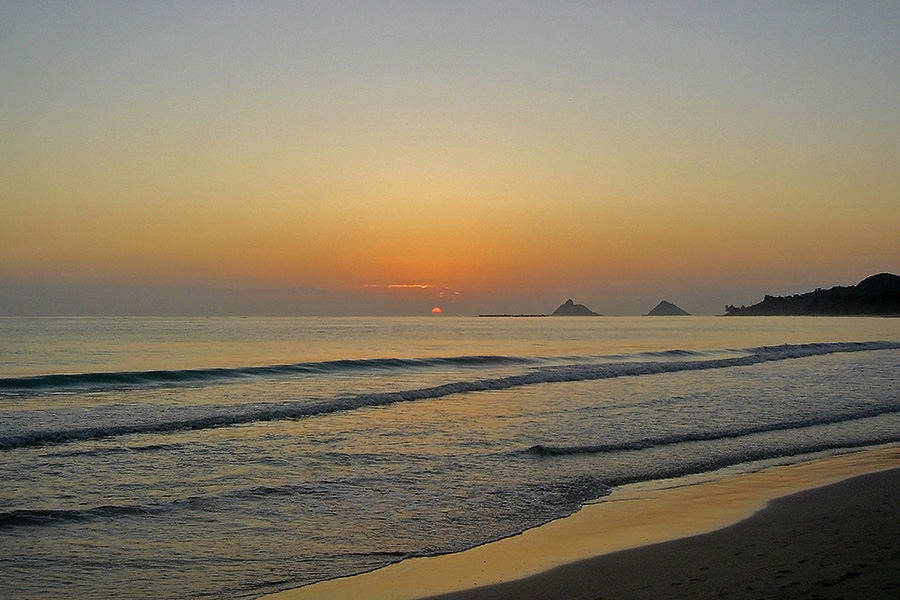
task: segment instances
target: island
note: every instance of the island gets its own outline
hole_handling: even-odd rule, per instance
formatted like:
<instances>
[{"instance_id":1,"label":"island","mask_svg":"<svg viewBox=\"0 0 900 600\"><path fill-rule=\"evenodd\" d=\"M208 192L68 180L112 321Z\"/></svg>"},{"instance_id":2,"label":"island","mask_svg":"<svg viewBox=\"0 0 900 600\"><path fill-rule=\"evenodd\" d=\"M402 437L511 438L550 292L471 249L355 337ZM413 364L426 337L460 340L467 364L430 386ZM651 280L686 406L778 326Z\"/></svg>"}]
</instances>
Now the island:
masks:
<instances>
[{"instance_id":1,"label":"island","mask_svg":"<svg viewBox=\"0 0 900 600\"><path fill-rule=\"evenodd\" d=\"M585 306L580 304L575 304L572 299L569 299L557 308L550 316L600 316L599 314L589 309Z\"/></svg>"},{"instance_id":2,"label":"island","mask_svg":"<svg viewBox=\"0 0 900 600\"><path fill-rule=\"evenodd\" d=\"M766 295L762 301L754 305L737 307L730 305L726 306L725 316L900 316L900 276L889 273L881 273L864 279L854 286L838 286L790 296L774 296Z\"/></svg>"},{"instance_id":3,"label":"island","mask_svg":"<svg viewBox=\"0 0 900 600\"><path fill-rule=\"evenodd\" d=\"M536 314L520 313L512 314L504 313L502 314L479 314L478 317L501 318L528 318L545 317L548 315L542 314Z\"/></svg>"},{"instance_id":4,"label":"island","mask_svg":"<svg viewBox=\"0 0 900 600\"><path fill-rule=\"evenodd\" d=\"M674 304L667 301L663 300L645 316L690 316L690 314Z\"/></svg>"}]
</instances>

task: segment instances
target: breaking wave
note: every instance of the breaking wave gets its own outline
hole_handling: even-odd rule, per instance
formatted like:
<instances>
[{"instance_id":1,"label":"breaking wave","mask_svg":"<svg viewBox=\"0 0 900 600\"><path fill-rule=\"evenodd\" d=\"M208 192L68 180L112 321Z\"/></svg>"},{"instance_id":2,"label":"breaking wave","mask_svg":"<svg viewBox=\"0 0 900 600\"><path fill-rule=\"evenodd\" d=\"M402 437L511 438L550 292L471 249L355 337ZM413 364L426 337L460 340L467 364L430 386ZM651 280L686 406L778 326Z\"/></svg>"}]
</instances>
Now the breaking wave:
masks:
<instances>
[{"instance_id":1,"label":"breaking wave","mask_svg":"<svg viewBox=\"0 0 900 600\"><path fill-rule=\"evenodd\" d=\"M900 342L846 342L758 347L744 351L741 355L722 358L684 360L683 351L659 353L659 360L650 360L534 366L522 373L507 376L458 381L434 386L396 391L361 394L315 401L292 401L225 408L216 406L206 407L202 414L167 420L122 423L6 434L0 438L0 450L65 443L125 435L219 428L252 423L301 418L330 413L421 400L435 399L455 394L500 390L545 383L571 382L745 366L768 362L836 353L900 349ZM471 365L538 364L542 359L516 357L482 356L433 359L384 359L357 361L337 361L239 369L219 369L176 371L156 371L137 374L119 373L45 376L0 380L0 390L20 389L26 385L56 387L92 385L105 381L117 387L132 377L157 382L187 381L196 378L251 376L255 374L321 372L328 369L413 368L437 364ZM644 444L663 443L667 441L646 440Z\"/></svg>"}]
</instances>

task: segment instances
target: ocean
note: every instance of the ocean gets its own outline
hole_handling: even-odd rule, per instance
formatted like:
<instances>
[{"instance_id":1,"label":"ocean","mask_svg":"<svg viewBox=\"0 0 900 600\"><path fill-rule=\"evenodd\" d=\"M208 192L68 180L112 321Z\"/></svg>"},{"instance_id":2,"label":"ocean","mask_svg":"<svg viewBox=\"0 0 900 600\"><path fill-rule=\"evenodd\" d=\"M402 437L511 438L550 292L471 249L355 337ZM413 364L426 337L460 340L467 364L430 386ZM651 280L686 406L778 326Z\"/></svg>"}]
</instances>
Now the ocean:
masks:
<instances>
[{"instance_id":1,"label":"ocean","mask_svg":"<svg viewBox=\"0 0 900 600\"><path fill-rule=\"evenodd\" d=\"M676 477L710 478L900 441L900 319L864 318L701 317L491 318L441 316L414 318L0 318L0 598L246 598L371 569L409 557L457 551L509 535L565 515L625 484L659 484Z\"/></svg>"}]
</instances>

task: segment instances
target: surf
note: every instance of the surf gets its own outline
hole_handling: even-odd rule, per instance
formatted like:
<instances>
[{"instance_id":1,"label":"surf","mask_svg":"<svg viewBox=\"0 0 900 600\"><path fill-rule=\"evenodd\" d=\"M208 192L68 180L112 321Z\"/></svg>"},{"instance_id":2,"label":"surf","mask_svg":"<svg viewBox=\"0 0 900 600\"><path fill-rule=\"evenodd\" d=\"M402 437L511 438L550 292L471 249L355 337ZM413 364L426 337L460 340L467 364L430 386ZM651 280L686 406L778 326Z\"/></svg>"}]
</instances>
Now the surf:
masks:
<instances>
[{"instance_id":1,"label":"surf","mask_svg":"<svg viewBox=\"0 0 900 600\"><path fill-rule=\"evenodd\" d=\"M177 418L62 428L49 428L24 432L8 431L0 435L0 450L61 444L129 435L167 433L178 431L210 429L289 419L301 419L331 413L381 407L399 403L438 399L452 395L504 390L542 384L586 381L624 377L639 377L668 373L752 366L757 364L838 353L900 349L900 342L841 342L757 347L723 358L699 358L703 353L694 354L691 360L684 360L684 353L660 353L660 359L654 360L542 365L533 367L540 359L520 357L460 357L429 359L381 359L357 361L335 361L247 368L252 373L303 373L350 369L419 368L425 365L443 365L468 366L530 364L525 372L505 376L458 380L438 385L403 390L358 394L338 397L231 406L214 405L182 408L199 412ZM213 369L200 371L148 371L150 381L183 381L198 377L208 379L222 372L228 377L241 377L245 369ZM120 386L121 374L110 374L113 385ZM96 374L84 374L91 383L97 380ZM6 380L7 390L15 388L20 377L13 384ZM55 380L57 386L71 385L64 379L62 384Z\"/></svg>"}]
</instances>

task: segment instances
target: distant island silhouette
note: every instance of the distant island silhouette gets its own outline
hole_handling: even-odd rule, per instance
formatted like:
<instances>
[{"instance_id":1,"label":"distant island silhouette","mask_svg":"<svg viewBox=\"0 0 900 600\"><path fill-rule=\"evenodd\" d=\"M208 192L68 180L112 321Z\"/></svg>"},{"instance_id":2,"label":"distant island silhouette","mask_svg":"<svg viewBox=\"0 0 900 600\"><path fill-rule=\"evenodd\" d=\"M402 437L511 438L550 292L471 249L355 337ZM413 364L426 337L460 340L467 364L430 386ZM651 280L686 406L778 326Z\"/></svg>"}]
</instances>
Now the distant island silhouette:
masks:
<instances>
[{"instance_id":1,"label":"distant island silhouette","mask_svg":"<svg viewBox=\"0 0 900 600\"><path fill-rule=\"evenodd\" d=\"M537 314L517 313L513 314L505 313L500 314L479 314L478 317L483 317L502 318L500 317L508 318L519 317L517 318L526 317L546 317L546 314Z\"/></svg>"},{"instance_id":2,"label":"distant island silhouette","mask_svg":"<svg viewBox=\"0 0 900 600\"><path fill-rule=\"evenodd\" d=\"M900 276L888 273L881 273L864 279L856 285L847 287L837 286L826 290L820 289L810 292L788 296L765 296L763 301L753 305L737 307L730 305L726 306L725 316L900 316Z\"/></svg>"},{"instance_id":3,"label":"distant island silhouette","mask_svg":"<svg viewBox=\"0 0 900 600\"><path fill-rule=\"evenodd\" d=\"M572 299L569 299L557 308L550 316L600 316L599 314L589 309L585 306L580 304L575 304Z\"/></svg>"},{"instance_id":4,"label":"distant island silhouette","mask_svg":"<svg viewBox=\"0 0 900 600\"><path fill-rule=\"evenodd\" d=\"M674 304L664 300L646 314L649 316L690 316L690 314Z\"/></svg>"}]
</instances>

